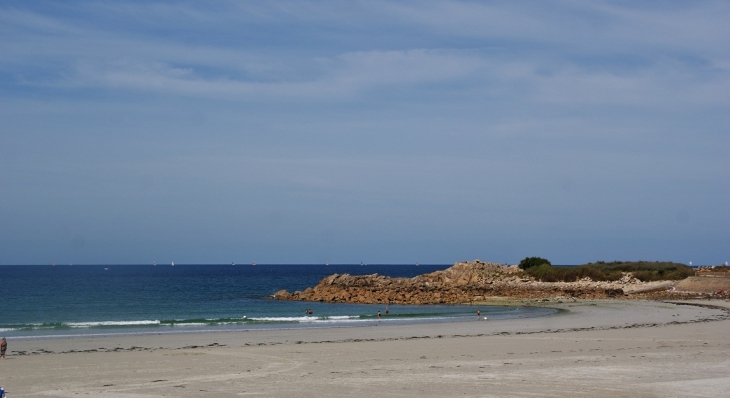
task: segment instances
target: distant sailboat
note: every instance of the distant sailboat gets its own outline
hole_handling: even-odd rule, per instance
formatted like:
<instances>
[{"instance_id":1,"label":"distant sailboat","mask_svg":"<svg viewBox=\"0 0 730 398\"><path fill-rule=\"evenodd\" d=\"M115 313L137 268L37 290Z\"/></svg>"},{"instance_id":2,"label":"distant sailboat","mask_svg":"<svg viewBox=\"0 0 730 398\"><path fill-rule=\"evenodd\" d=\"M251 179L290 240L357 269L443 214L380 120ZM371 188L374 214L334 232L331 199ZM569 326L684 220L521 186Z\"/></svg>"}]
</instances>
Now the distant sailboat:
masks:
<instances>
[{"instance_id":1,"label":"distant sailboat","mask_svg":"<svg viewBox=\"0 0 730 398\"><path fill-rule=\"evenodd\" d=\"M52 266L55 267L55 262L52 262Z\"/></svg>"},{"instance_id":2,"label":"distant sailboat","mask_svg":"<svg viewBox=\"0 0 730 398\"><path fill-rule=\"evenodd\" d=\"M255 260L253 263L252 261L252 265L255 266L256 264Z\"/></svg>"},{"instance_id":3,"label":"distant sailboat","mask_svg":"<svg viewBox=\"0 0 730 398\"><path fill-rule=\"evenodd\" d=\"M156 262L154 260L153 262L153 266L156 266Z\"/></svg>"},{"instance_id":4,"label":"distant sailboat","mask_svg":"<svg viewBox=\"0 0 730 398\"><path fill-rule=\"evenodd\" d=\"M171 262L171 266L175 267L174 266L174 262L175 261Z\"/></svg>"},{"instance_id":5,"label":"distant sailboat","mask_svg":"<svg viewBox=\"0 0 730 398\"><path fill-rule=\"evenodd\" d=\"M234 266L235 266L235 262L232 262L231 265Z\"/></svg>"}]
</instances>

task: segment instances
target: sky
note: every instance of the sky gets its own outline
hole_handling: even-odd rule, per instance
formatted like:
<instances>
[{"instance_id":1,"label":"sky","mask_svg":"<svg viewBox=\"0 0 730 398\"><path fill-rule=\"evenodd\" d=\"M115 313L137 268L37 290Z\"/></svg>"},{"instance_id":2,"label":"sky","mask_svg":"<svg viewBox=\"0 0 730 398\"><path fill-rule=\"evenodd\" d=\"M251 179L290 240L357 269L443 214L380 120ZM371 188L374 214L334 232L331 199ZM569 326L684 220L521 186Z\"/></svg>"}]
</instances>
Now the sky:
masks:
<instances>
[{"instance_id":1,"label":"sky","mask_svg":"<svg viewBox=\"0 0 730 398\"><path fill-rule=\"evenodd\" d=\"M511 264L529 256L545 257L555 264L579 264L592 261L651 260L719 264L730 259L730 3L723 1L268 1L5 1L0 9L0 264L249 263L448 263L474 259Z\"/></svg>"}]
</instances>

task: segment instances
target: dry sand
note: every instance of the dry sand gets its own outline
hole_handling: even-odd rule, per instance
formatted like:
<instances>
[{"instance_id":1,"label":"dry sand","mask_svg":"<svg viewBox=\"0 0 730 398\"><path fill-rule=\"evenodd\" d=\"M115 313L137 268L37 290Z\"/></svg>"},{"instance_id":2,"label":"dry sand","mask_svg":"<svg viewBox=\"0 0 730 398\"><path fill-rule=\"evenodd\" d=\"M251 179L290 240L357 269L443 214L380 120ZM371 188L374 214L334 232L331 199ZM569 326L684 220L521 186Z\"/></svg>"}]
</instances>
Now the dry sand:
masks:
<instances>
[{"instance_id":1,"label":"dry sand","mask_svg":"<svg viewBox=\"0 0 730 398\"><path fill-rule=\"evenodd\" d=\"M11 397L151 397L174 396L238 397L247 396L305 397L375 396L474 397L534 396L549 397L581 396L642 397L730 397L730 304L726 301L701 301L699 306L660 302L622 301L588 301L550 305L566 310L558 316L504 321L479 321L469 322L421 325L387 325L346 328L211 333L10 341L7 361L0 361L0 383Z\"/></svg>"}]
</instances>

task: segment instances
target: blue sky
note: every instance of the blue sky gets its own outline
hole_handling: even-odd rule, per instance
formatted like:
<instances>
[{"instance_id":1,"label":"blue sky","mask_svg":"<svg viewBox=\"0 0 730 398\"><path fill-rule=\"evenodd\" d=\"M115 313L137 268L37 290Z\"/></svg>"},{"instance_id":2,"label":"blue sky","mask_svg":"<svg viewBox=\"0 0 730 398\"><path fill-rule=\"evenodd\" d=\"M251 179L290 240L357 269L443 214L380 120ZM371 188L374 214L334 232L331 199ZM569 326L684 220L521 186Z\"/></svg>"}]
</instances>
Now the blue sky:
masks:
<instances>
[{"instance_id":1,"label":"blue sky","mask_svg":"<svg viewBox=\"0 0 730 398\"><path fill-rule=\"evenodd\" d=\"M145 1L3 1L0 10L0 264L97 263L248 263L448 263L469 258L513 263L527 256L541 256L561 265L600 260L664 260L712 265L730 260L730 4L722 1L603 2L557 1L416 1L368 1L149 2Z\"/></svg>"}]
</instances>

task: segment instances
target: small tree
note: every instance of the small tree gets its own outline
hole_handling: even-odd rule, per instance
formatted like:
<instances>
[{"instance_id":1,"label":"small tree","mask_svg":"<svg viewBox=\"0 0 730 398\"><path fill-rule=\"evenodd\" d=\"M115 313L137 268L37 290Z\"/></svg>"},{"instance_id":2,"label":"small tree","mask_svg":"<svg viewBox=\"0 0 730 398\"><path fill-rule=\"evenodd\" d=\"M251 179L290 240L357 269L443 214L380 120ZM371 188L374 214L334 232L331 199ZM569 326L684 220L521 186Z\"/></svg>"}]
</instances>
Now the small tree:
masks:
<instances>
[{"instance_id":1,"label":"small tree","mask_svg":"<svg viewBox=\"0 0 730 398\"><path fill-rule=\"evenodd\" d=\"M519 264L519 268L524 269L522 270L526 269L543 264L547 264L549 266L552 264L546 259L538 257L528 257L522 260L521 260Z\"/></svg>"}]
</instances>

